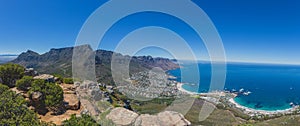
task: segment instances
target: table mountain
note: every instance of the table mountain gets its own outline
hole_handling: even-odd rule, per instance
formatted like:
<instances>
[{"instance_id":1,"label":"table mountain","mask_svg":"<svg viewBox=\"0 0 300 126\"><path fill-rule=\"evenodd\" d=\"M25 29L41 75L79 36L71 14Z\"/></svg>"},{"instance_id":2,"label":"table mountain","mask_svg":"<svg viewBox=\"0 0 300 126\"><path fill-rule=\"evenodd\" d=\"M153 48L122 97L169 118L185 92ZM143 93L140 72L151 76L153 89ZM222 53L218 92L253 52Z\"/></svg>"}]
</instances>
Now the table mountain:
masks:
<instances>
[{"instance_id":1,"label":"table mountain","mask_svg":"<svg viewBox=\"0 0 300 126\"><path fill-rule=\"evenodd\" d=\"M73 52L74 48L81 47L92 49L89 45L83 45L75 47L70 47L55 49L51 49L50 51L43 54L39 54L33 51L29 50L21 54L14 60L11 62L22 65L28 68L33 68L40 73L54 74L58 74L67 77L72 77L72 60ZM171 60L166 58L154 58L150 56L132 56L124 55L117 53L115 53L117 56L126 59L130 58L130 72L138 72L156 67L160 67L164 70L169 70L179 68L179 65L175 63ZM99 81L109 84L113 84L111 72L111 61L113 53L115 52L103 50L97 50L93 51L95 59L96 76Z\"/></svg>"}]
</instances>

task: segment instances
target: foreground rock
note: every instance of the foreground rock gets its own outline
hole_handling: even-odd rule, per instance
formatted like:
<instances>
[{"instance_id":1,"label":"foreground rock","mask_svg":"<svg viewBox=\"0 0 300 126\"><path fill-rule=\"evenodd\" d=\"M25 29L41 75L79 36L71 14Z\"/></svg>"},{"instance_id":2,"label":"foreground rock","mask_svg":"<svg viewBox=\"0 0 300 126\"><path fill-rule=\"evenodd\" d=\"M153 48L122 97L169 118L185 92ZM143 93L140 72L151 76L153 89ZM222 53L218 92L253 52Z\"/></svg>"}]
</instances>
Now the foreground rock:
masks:
<instances>
[{"instance_id":1,"label":"foreground rock","mask_svg":"<svg viewBox=\"0 0 300 126\"><path fill-rule=\"evenodd\" d=\"M169 111L162 112L155 115L143 114L139 116L137 113L130 111L124 108L115 108L105 117L108 119L109 119L118 126L127 126L131 125L138 126L180 126L187 126L192 124L187 120L185 119L183 115L177 112Z\"/></svg>"},{"instance_id":2,"label":"foreground rock","mask_svg":"<svg viewBox=\"0 0 300 126\"><path fill-rule=\"evenodd\" d=\"M135 121L136 119L139 115L136 113L128 110L124 108L116 108L112 110L106 117L108 119L112 120L116 125L121 126L125 126L132 125Z\"/></svg>"},{"instance_id":3,"label":"foreground rock","mask_svg":"<svg viewBox=\"0 0 300 126\"><path fill-rule=\"evenodd\" d=\"M80 102L78 98L75 94L64 94L64 101L66 104L65 105L66 109L74 110L78 110L80 107Z\"/></svg>"},{"instance_id":4,"label":"foreground rock","mask_svg":"<svg viewBox=\"0 0 300 126\"><path fill-rule=\"evenodd\" d=\"M136 119L135 124L135 126L151 126L149 125L154 126L159 126L161 125L159 121L158 122L159 118L158 117L154 115L144 114L145 115L141 115Z\"/></svg>"},{"instance_id":5,"label":"foreground rock","mask_svg":"<svg viewBox=\"0 0 300 126\"><path fill-rule=\"evenodd\" d=\"M177 112L169 111L164 111L166 112L162 112L157 115L159 120L161 124L171 126L182 126L191 125L191 123L187 120L185 119L183 115Z\"/></svg>"},{"instance_id":6,"label":"foreground rock","mask_svg":"<svg viewBox=\"0 0 300 126\"><path fill-rule=\"evenodd\" d=\"M82 112L82 114L88 114L92 116L97 116L102 112L98 109L97 105L97 101L98 102L102 99L103 93L100 89L97 83L92 81L85 81L81 83L77 82L75 82L74 85L76 90L76 94L79 99L81 103L81 105L83 105L85 109Z\"/></svg>"}]
</instances>

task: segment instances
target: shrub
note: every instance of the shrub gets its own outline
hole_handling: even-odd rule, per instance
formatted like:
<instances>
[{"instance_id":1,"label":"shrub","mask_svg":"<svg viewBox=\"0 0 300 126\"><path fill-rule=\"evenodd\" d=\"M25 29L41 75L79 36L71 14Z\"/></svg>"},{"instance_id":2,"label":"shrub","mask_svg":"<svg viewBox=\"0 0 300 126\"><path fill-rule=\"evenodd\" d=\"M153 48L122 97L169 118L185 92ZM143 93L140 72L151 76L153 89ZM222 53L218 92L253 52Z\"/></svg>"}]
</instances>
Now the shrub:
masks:
<instances>
[{"instance_id":1,"label":"shrub","mask_svg":"<svg viewBox=\"0 0 300 126\"><path fill-rule=\"evenodd\" d=\"M0 83L0 94L1 94L6 91L9 90L9 87Z\"/></svg>"},{"instance_id":2,"label":"shrub","mask_svg":"<svg viewBox=\"0 0 300 126\"><path fill-rule=\"evenodd\" d=\"M63 126L99 126L101 125L96 123L96 122L91 116L87 115L82 115L81 117L77 117L73 114L69 120L65 120L63 123Z\"/></svg>"},{"instance_id":3,"label":"shrub","mask_svg":"<svg viewBox=\"0 0 300 126\"><path fill-rule=\"evenodd\" d=\"M31 87L33 81L33 77L29 76L24 76L24 77L16 82L16 86L19 90L28 91L29 89L29 87Z\"/></svg>"},{"instance_id":4,"label":"shrub","mask_svg":"<svg viewBox=\"0 0 300 126\"><path fill-rule=\"evenodd\" d=\"M63 81L65 84L73 84L74 82L72 78L64 78Z\"/></svg>"},{"instance_id":5,"label":"shrub","mask_svg":"<svg viewBox=\"0 0 300 126\"><path fill-rule=\"evenodd\" d=\"M23 126L23 125L27 126L32 125L40 125L40 123L35 113L27 108L25 99L21 96L16 94L15 92L8 90L8 87L4 85L0 84L0 125L19 125Z\"/></svg>"},{"instance_id":6,"label":"shrub","mask_svg":"<svg viewBox=\"0 0 300 126\"><path fill-rule=\"evenodd\" d=\"M47 83L43 80L38 79L33 81L32 86L29 92L31 94L33 92L41 92L43 95L43 101L40 103L43 104L47 107L51 109L56 109L62 105L63 101L63 89L58 85L54 83L51 83L47 82Z\"/></svg>"},{"instance_id":7,"label":"shrub","mask_svg":"<svg viewBox=\"0 0 300 126\"><path fill-rule=\"evenodd\" d=\"M59 74L53 74L54 77L59 78L55 81L58 83L62 83L63 81L63 76Z\"/></svg>"},{"instance_id":8,"label":"shrub","mask_svg":"<svg viewBox=\"0 0 300 126\"><path fill-rule=\"evenodd\" d=\"M16 80L20 79L22 78L24 74L25 68L20 65L16 64L14 64L8 63L10 64L5 64L0 66L0 77L2 81L2 83L10 87L14 87L15 85Z\"/></svg>"}]
</instances>

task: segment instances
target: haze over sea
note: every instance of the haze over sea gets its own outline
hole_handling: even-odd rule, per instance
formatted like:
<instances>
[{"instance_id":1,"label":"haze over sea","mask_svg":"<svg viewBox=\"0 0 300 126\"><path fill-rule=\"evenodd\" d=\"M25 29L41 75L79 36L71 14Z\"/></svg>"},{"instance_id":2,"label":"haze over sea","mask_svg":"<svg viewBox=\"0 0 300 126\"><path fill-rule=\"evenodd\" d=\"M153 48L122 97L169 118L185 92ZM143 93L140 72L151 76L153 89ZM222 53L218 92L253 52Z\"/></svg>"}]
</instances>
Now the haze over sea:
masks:
<instances>
[{"instance_id":1,"label":"haze over sea","mask_svg":"<svg viewBox=\"0 0 300 126\"><path fill-rule=\"evenodd\" d=\"M296 104L300 104L300 66L292 65L259 64L230 63L232 64L227 64L226 80L224 89L232 91L233 90L239 90L243 88L246 92L247 91L253 92L248 95L240 95L234 99L239 104L253 109L262 110L274 111L275 110L282 110L290 108L290 103ZM185 83L182 87L186 90L193 92L203 93L208 91L210 86L211 78L211 64L207 63L199 63L198 66L200 73L200 82L201 83L197 84L196 76L191 74L189 75L184 75L184 83ZM195 71L195 64L182 64L181 70L189 73L188 71ZM182 80L180 76L181 74L180 69L172 70L167 72L170 74L177 77L177 82Z\"/></svg>"}]
</instances>

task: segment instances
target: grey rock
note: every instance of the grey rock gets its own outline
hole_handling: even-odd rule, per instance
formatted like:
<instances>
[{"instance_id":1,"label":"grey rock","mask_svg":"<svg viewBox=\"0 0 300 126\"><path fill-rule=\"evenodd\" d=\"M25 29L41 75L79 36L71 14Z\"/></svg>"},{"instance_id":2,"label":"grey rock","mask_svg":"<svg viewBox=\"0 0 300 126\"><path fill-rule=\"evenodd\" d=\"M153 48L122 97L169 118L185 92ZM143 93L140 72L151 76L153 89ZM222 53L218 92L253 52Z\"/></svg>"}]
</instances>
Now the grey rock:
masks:
<instances>
[{"instance_id":1,"label":"grey rock","mask_svg":"<svg viewBox=\"0 0 300 126\"><path fill-rule=\"evenodd\" d=\"M29 76L37 76L38 74L39 73L32 68L28 68L24 71L24 75Z\"/></svg>"},{"instance_id":2,"label":"grey rock","mask_svg":"<svg viewBox=\"0 0 300 126\"><path fill-rule=\"evenodd\" d=\"M160 123L158 117L154 115L144 114L142 115L140 115L136 120L134 125L137 126L160 126Z\"/></svg>"},{"instance_id":3,"label":"grey rock","mask_svg":"<svg viewBox=\"0 0 300 126\"><path fill-rule=\"evenodd\" d=\"M43 94L40 92L33 92L31 95L33 101L36 102L42 100L42 98Z\"/></svg>"},{"instance_id":4,"label":"grey rock","mask_svg":"<svg viewBox=\"0 0 300 126\"><path fill-rule=\"evenodd\" d=\"M43 75L35 76L34 79L40 79L44 80L48 82L55 82L54 76L53 75L45 74L41 74Z\"/></svg>"},{"instance_id":5,"label":"grey rock","mask_svg":"<svg viewBox=\"0 0 300 126\"><path fill-rule=\"evenodd\" d=\"M118 107L120 108L115 108L105 117L110 120L115 124L118 126L126 126L133 125L136 119L139 115L136 113L128 110L124 108L122 108Z\"/></svg>"},{"instance_id":6,"label":"grey rock","mask_svg":"<svg viewBox=\"0 0 300 126\"><path fill-rule=\"evenodd\" d=\"M167 111L161 112L156 115L143 114L139 116L137 113L131 111L124 108L114 108L106 117L106 118L111 120L112 122L118 126L127 126L131 125L138 126L188 126L192 124L189 121L185 119L183 115L177 112L171 111Z\"/></svg>"},{"instance_id":7,"label":"grey rock","mask_svg":"<svg viewBox=\"0 0 300 126\"><path fill-rule=\"evenodd\" d=\"M171 125L174 126L187 126L192 124L187 120L185 119L183 115L177 112L171 111L163 111L165 112L161 112L157 115L161 124L171 126Z\"/></svg>"}]
</instances>

